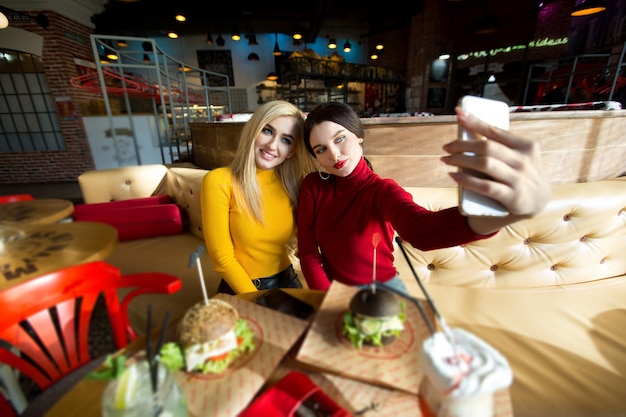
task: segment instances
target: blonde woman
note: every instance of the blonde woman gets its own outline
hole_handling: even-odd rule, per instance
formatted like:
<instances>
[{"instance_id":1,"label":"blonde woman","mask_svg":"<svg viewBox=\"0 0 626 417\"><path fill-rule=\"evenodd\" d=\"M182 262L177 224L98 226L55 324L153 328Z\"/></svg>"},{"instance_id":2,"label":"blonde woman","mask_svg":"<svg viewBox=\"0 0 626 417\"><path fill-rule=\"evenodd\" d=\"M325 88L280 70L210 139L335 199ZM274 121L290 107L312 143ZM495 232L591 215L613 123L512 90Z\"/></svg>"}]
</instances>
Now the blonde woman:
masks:
<instances>
[{"instance_id":1,"label":"blonde woman","mask_svg":"<svg viewBox=\"0 0 626 417\"><path fill-rule=\"evenodd\" d=\"M237 294L271 288L285 287L302 288L301 283L290 262L287 245L295 236L295 216L301 183L306 174L315 170L313 162L307 152L302 138L304 120L301 111L292 104L285 101L277 100L262 105L244 126L234 159L230 166L215 169L207 173L202 182L201 203L205 243L216 272L222 276L217 292Z\"/></svg>"}]
</instances>

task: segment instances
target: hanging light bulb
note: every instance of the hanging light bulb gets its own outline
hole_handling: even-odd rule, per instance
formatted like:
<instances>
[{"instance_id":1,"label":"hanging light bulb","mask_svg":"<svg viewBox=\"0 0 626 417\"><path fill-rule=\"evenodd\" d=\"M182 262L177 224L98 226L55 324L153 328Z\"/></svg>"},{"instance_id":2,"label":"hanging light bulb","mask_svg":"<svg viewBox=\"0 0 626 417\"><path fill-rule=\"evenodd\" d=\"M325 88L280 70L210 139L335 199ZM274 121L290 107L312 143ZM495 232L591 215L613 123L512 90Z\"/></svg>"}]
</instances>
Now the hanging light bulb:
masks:
<instances>
[{"instance_id":1,"label":"hanging light bulb","mask_svg":"<svg viewBox=\"0 0 626 417\"><path fill-rule=\"evenodd\" d=\"M379 57L378 53L375 51L373 51L370 55L370 59L375 60L377 60Z\"/></svg>"},{"instance_id":2,"label":"hanging light bulb","mask_svg":"<svg viewBox=\"0 0 626 417\"><path fill-rule=\"evenodd\" d=\"M271 72L267 75L267 79L271 81L276 81L278 78L277 74L275 72Z\"/></svg>"},{"instance_id":3,"label":"hanging light bulb","mask_svg":"<svg viewBox=\"0 0 626 417\"><path fill-rule=\"evenodd\" d=\"M185 15L181 13L177 13L175 16L175 20L179 22L185 22L187 20Z\"/></svg>"},{"instance_id":4,"label":"hanging light bulb","mask_svg":"<svg viewBox=\"0 0 626 417\"><path fill-rule=\"evenodd\" d=\"M148 54L144 54L143 57L143 62L146 63L151 63L151 60Z\"/></svg>"},{"instance_id":5,"label":"hanging light bulb","mask_svg":"<svg viewBox=\"0 0 626 417\"><path fill-rule=\"evenodd\" d=\"M9 22L7 16L2 12L0 12L0 29L4 29L8 27L9 26Z\"/></svg>"},{"instance_id":6,"label":"hanging light bulb","mask_svg":"<svg viewBox=\"0 0 626 417\"><path fill-rule=\"evenodd\" d=\"M120 47L128 47L128 45L127 41L126 41L122 39L121 39L117 41L117 46Z\"/></svg>"},{"instance_id":7,"label":"hanging light bulb","mask_svg":"<svg viewBox=\"0 0 626 417\"><path fill-rule=\"evenodd\" d=\"M282 53L278 44L277 37L277 33L275 33L275 45L273 51L273 55L276 56L281 56L282 54Z\"/></svg>"},{"instance_id":8,"label":"hanging light bulb","mask_svg":"<svg viewBox=\"0 0 626 417\"><path fill-rule=\"evenodd\" d=\"M327 47L330 49L336 49L337 45L336 40L335 38L329 38L329 41Z\"/></svg>"},{"instance_id":9,"label":"hanging light bulb","mask_svg":"<svg viewBox=\"0 0 626 417\"><path fill-rule=\"evenodd\" d=\"M296 26L296 27L293 33L292 38L295 40L301 40L303 37L302 32L299 26Z\"/></svg>"},{"instance_id":10,"label":"hanging light bulb","mask_svg":"<svg viewBox=\"0 0 626 417\"><path fill-rule=\"evenodd\" d=\"M581 16L585 16L601 12L606 10L607 5L605 0L582 0L576 5L574 9L571 13L571 16L576 17Z\"/></svg>"},{"instance_id":11,"label":"hanging light bulb","mask_svg":"<svg viewBox=\"0 0 626 417\"><path fill-rule=\"evenodd\" d=\"M241 34L237 26L235 26L232 31L231 34L231 38L233 41L237 41L241 40Z\"/></svg>"},{"instance_id":12,"label":"hanging light bulb","mask_svg":"<svg viewBox=\"0 0 626 417\"><path fill-rule=\"evenodd\" d=\"M171 39L175 39L179 38L179 36L177 32L173 30L168 30L167 36Z\"/></svg>"},{"instance_id":13,"label":"hanging light bulb","mask_svg":"<svg viewBox=\"0 0 626 417\"><path fill-rule=\"evenodd\" d=\"M218 34L218 38L216 40L217 45L219 46L223 46L225 45L225 41L223 37L222 38L221 34L222 33Z\"/></svg>"},{"instance_id":14,"label":"hanging light bulb","mask_svg":"<svg viewBox=\"0 0 626 417\"><path fill-rule=\"evenodd\" d=\"M350 40L346 40L346 41L343 47L343 51L347 53L351 51L351 45L349 41Z\"/></svg>"},{"instance_id":15,"label":"hanging light bulb","mask_svg":"<svg viewBox=\"0 0 626 417\"><path fill-rule=\"evenodd\" d=\"M381 41L377 42L377 43L375 47L376 50L382 50L384 49L384 45L383 45L382 41Z\"/></svg>"},{"instance_id":16,"label":"hanging light bulb","mask_svg":"<svg viewBox=\"0 0 626 417\"><path fill-rule=\"evenodd\" d=\"M260 59L259 55L253 52L249 54L247 58L250 61L259 61Z\"/></svg>"},{"instance_id":17,"label":"hanging light bulb","mask_svg":"<svg viewBox=\"0 0 626 417\"><path fill-rule=\"evenodd\" d=\"M211 33L207 29L207 32L205 42L206 44L211 45L214 43Z\"/></svg>"},{"instance_id":18,"label":"hanging light bulb","mask_svg":"<svg viewBox=\"0 0 626 417\"><path fill-rule=\"evenodd\" d=\"M446 60L450 59L450 53L449 53L445 50L442 49L439 54L438 59L442 60Z\"/></svg>"}]
</instances>

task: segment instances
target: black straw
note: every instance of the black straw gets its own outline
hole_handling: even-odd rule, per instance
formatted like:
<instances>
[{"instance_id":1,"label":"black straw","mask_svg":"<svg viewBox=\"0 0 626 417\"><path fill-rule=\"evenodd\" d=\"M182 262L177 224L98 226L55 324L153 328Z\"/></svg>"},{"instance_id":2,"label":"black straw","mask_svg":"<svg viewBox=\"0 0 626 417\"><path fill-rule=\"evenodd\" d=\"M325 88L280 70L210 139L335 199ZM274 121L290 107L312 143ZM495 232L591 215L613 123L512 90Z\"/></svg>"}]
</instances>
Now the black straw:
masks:
<instances>
[{"instance_id":1,"label":"black straw","mask_svg":"<svg viewBox=\"0 0 626 417\"><path fill-rule=\"evenodd\" d=\"M431 334L435 334L435 329L428 318L419 300L413 297L390 286L383 282L377 284L382 288L389 291L401 296L407 299L411 302L417 307L419 311Z\"/></svg>"},{"instance_id":2,"label":"black straw","mask_svg":"<svg viewBox=\"0 0 626 417\"><path fill-rule=\"evenodd\" d=\"M152 313L151 304L148 304L147 319L146 345L146 357L148 362L151 385L153 394L157 392L157 380L156 367L154 364L151 342L152 336Z\"/></svg>"},{"instance_id":3,"label":"black straw","mask_svg":"<svg viewBox=\"0 0 626 417\"><path fill-rule=\"evenodd\" d=\"M146 355L148 363L151 383L153 393L157 393L158 383L158 368L160 352L164 342L165 336L172 312L169 309L166 313L163 324L161 327L157 343L153 353L152 350L152 313L151 306L149 303L148 307L147 318L146 351Z\"/></svg>"},{"instance_id":4,"label":"black straw","mask_svg":"<svg viewBox=\"0 0 626 417\"><path fill-rule=\"evenodd\" d=\"M437 318L441 321L442 317L437 309L419 277L418 276L408 256L408 255L403 246L403 240L397 235L395 239L405 258L413 274L425 297L432 309Z\"/></svg>"}]
</instances>

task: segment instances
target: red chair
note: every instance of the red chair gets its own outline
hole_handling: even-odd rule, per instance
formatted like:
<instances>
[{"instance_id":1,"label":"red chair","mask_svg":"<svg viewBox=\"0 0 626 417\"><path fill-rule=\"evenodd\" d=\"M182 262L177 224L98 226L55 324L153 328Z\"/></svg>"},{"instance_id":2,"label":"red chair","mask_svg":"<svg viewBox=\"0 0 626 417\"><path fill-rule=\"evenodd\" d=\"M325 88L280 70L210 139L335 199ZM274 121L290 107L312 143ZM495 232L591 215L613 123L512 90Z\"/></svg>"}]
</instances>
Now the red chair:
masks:
<instances>
[{"instance_id":1,"label":"red chair","mask_svg":"<svg viewBox=\"0 0 626 417\"><path fill-rule=\"evenodd\" d=\"M35 278L0 291L0 338L20 350L17 356L6 344L0 344L0 362L19 370L43 390L52 384L90 361L88 336L91 316L99 294L103 295L111 325L115 344L119 350L138 337L128 318L128 305L137 296L150 293L171 294L183 288L179 277L163 273L152 272L124 275L116 268L102 261L97 261L60 270ZM121 301L117 289L132 288Z\"/></svg>"},{"instance_id":2,"label":"red chair","mask_svg":"<svg viewBox=\"0 0 626 417\"><path fill-rule=\"evenodd\" d=\"M0 196L0 204L17 202L22 201L34 200L33 196L29 194L16 194L14 195L6 195Z\"/></svg>"}]
</instances>

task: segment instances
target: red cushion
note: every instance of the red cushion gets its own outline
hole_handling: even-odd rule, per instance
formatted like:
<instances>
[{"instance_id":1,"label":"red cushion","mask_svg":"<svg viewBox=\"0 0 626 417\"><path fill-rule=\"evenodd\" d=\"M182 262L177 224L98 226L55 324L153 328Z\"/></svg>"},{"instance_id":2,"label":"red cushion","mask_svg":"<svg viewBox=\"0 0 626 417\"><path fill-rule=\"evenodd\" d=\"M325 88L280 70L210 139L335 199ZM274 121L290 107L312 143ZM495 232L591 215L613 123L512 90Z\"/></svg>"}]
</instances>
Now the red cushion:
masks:
<instances>
[{"instance_id":1,"label":"red cushion","mask_svg":"<svg viewBox=\"0 0 626 417\"><path fill-rule=\"evenodd\" d=\"M170 195L159 195L149 197L100 203L80 204L75 205L73 215L74 221L76 216L81 216L86 212L107 210L111 209L135 207L152 205L171 204L172 202Z\"/></svg>"},{"instance_id":2,"label":"red cushion","mask_svg":"<svg viewBox=\"0 0 626 417\"><path fill-rule=\"evenodd\" d=\"M75 221L90 221L106 223L116 228L118 232L118 237L119 241L139 239L166 235L179 234L183 232L183 224L180 211L177 205L173 204L163 204L159 205L154 205L95 210L87 210L73 215Z\"/></svg>"}]
</instances>

